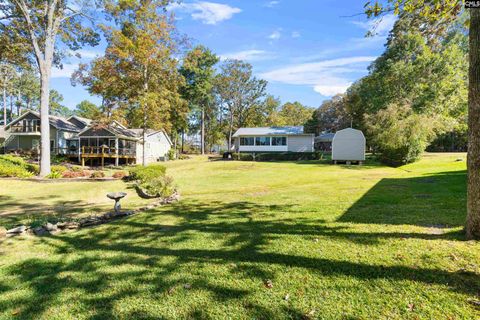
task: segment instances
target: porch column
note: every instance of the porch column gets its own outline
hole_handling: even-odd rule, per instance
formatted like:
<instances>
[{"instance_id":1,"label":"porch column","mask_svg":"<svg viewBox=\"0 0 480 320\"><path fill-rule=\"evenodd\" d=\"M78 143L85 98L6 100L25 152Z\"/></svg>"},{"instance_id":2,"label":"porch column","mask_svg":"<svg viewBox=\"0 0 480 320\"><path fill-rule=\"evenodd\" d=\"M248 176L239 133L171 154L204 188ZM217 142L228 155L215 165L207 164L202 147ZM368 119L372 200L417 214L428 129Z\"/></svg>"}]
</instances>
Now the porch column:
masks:
<instances>
[{"instance_id":1,"label":"porch column","mask_svg":"<svg viewBox=\"0 0 480 320\"><path fill-rule=\"evenodd\" d=\"M115 140L115 166L119 166L119 142L117 137Z\"/></svg>"}]
</instances>

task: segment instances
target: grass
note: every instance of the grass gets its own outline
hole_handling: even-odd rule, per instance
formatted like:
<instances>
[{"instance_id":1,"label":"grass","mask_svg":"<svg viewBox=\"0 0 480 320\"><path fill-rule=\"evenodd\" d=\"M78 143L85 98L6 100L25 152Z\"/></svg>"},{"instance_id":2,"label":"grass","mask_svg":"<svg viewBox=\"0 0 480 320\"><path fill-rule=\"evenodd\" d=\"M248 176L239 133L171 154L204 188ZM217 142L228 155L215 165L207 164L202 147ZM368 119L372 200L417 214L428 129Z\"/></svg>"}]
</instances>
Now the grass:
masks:
<instances>
[{"instance_id":1,"label":"grass","mask_svg":"<svg viewBox=\"0 0 480 320\"><path fill-rule=\"evenodd\" d=\"M465 154L427 154L420 162L395 169L373 164L361 167L333 166L320 161L265 163L241 162L209 162L203 157L168 163L168 173L174 176L184 198L179 203L97 227L51 237L7 239L0 244L0 319L291 319L472 319L480 317L480 311L468 300L480 298L480 243L464 240L462 230L465 218L465 162L455 162ZM75 184L35 184L26 181L23 185L0 186L0 193L9 199L0 199L0 211L14 212L22 220L24 206L51 206L60 201L92 202L112 187L121 188L109 183L90 182L81 193L74 193ZM268 289L263 283L270 279L274 286Z\"/></svg>"}]
</instances>

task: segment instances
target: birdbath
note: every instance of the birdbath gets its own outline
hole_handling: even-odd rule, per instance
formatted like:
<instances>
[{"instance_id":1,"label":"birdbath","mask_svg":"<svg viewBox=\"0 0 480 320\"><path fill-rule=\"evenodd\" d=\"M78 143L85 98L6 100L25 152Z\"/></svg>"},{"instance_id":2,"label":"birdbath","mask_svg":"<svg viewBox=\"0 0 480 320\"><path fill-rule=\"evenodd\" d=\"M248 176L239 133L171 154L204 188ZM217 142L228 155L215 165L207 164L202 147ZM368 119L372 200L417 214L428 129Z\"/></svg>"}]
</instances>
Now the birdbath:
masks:
<instances>
[{"instance_id":1,"label":"birdbath","mask_svg":"<svg viewBox=\"0 0 480 320\"><path fill-rule=\"evenodd\" d=\"M108 192L107 197L115 201L114 209L116 214L119 214L121 209L120 200L126 196L128 194L124 192L116 192L114 193L109 193Z\"/></svg>"}]
</instances>

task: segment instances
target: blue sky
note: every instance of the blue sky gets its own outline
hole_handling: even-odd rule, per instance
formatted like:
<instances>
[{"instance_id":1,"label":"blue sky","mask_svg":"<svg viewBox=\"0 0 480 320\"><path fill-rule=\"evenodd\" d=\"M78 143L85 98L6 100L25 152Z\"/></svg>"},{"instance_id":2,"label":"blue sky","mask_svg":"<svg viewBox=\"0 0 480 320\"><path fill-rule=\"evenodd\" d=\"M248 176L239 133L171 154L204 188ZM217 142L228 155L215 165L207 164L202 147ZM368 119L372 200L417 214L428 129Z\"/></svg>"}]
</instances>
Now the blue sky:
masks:
<instances>
[{"instance_id":1,"label":"blue sky","mask_svg":"<svg viewBox=\"0 0 480 320\"><path fill-rule=\"evenodd\" d=\"M295 101L317 108L322 101L337 93L343 92L351 83L367 73L367 67L384 49L385 39L394 22L394 16L386 16L381 20L368 20L362 15L354 15L362 12L364 1L360 0L341 1L335 0L244 0L188 1L170 6L170 10L175 13L177 26L180 32L188 36L192 45L202 44L208 47L223 59L234 58L245 60L252 64L256 76L268 80L268 92L280 98L282 102ZM72 108L84 98L100 104L100 99L89 95L83 88L70 86L70 76L80 61L87 62L97 55L103 54L105 44L92 48L85 48L80 51L81 59L71 58L65 62L63 70L53 69L52 87L63 93L65 105ZM365 38L365 33L375 25L377 36Z\"/></svg>"}]
</instances>

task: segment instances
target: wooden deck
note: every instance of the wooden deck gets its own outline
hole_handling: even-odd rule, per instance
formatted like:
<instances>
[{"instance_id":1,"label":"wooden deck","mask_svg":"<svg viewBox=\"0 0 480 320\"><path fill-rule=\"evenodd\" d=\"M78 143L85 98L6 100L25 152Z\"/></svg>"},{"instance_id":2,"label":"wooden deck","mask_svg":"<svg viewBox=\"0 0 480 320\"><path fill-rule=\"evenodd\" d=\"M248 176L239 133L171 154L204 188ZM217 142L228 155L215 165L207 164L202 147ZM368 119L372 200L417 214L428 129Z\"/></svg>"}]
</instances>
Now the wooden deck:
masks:
<instances>
[{"instance_id":1,"label":"wooden deck","mask_svg":"<svg viewBox=\"0 0 480 320\"><path fill-rule=\"evenodd\" d=\"M105 163L105 159L115 159L115 165L118 165L119 159L125 159L127 164L134 164L136 161L136 154L132 150L126 149L118 149L107 147L82 147L80 157L82 166L85 166L85 163L90 160L92 164L94 159L100 159L101 166L103 167Z\"/></svg>"}]
</instances>

